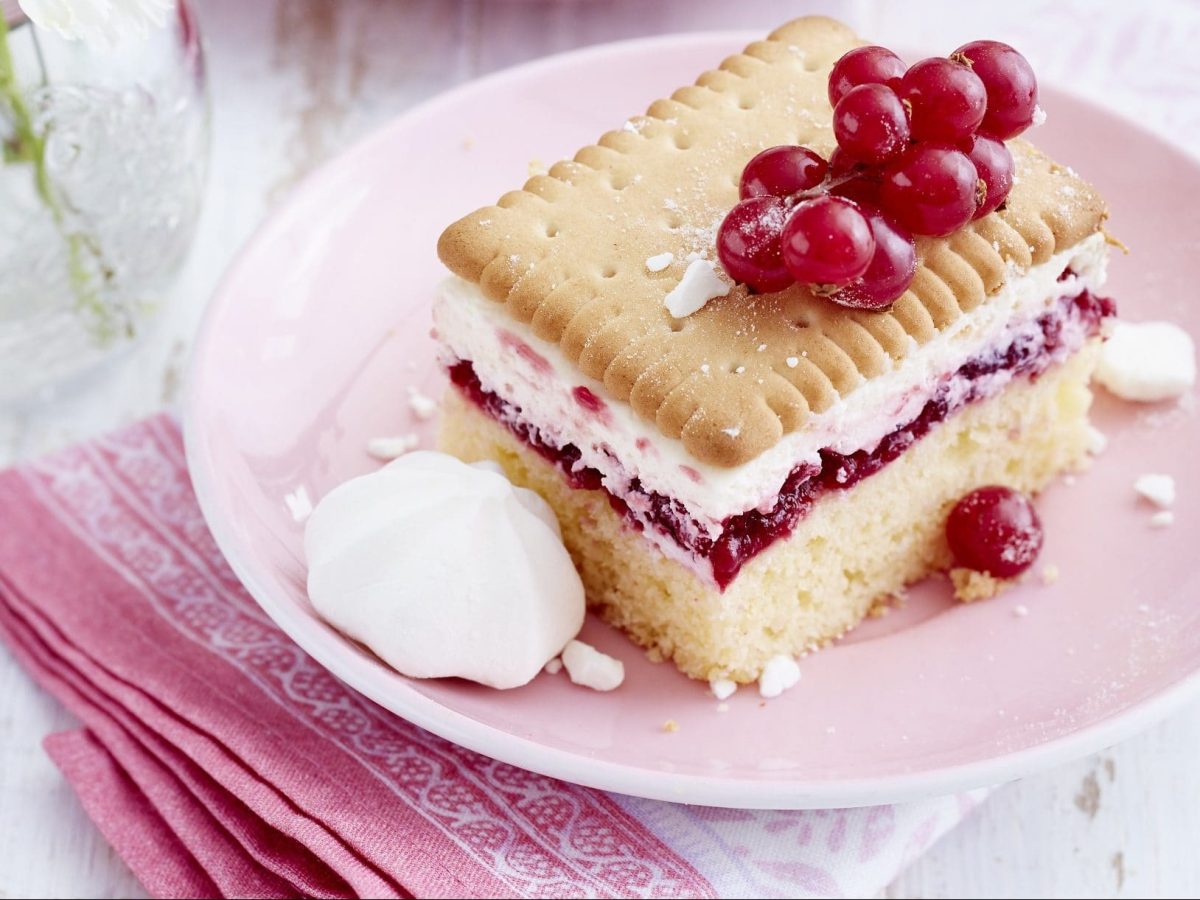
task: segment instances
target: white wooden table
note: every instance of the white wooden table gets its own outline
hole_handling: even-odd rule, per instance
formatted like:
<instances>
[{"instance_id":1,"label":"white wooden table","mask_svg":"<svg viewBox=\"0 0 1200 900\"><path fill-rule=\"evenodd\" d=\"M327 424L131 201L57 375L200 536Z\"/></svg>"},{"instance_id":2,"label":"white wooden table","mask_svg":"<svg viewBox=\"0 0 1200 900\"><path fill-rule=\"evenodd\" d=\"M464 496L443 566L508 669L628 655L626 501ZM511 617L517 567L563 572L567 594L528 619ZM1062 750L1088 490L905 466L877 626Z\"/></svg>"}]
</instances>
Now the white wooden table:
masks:
<instances>
[{"instance_id":1,"label":"white wooden table","mask_svg":"<svg viewBox=\"0 0 1200 900\"><path fill-rule=\"evenodd\" d=\"M763 0L560 0L556 2L476 0L194 0L207 42L214 111L212 178L196 245L162 328L134 358L99 385L24 416L0 416L0 464L37 454L147 414L176 400L190 337L218 276L257 223L302 175L351 141L427 96L485 72L572 47L651 33L724 28L767 28L806 10L834 13L880 43L945 52L966 40L988 36L1013 42L1031 58L1039 76L1115 107L1200 154L1200 3L1179 0L1137 4L1068 0L976 4L829 0L820 4ZM1112 896L1197 896L1200 888L1200 713L1200 702L1147 733L1091 758L1001 788L985 806L886 889L887 897ZM142 890L88 820L39 747L43 735L74 724L51 700L35 688L0 647L0 897L141 896Z\"/></svg>"}]
</instances>

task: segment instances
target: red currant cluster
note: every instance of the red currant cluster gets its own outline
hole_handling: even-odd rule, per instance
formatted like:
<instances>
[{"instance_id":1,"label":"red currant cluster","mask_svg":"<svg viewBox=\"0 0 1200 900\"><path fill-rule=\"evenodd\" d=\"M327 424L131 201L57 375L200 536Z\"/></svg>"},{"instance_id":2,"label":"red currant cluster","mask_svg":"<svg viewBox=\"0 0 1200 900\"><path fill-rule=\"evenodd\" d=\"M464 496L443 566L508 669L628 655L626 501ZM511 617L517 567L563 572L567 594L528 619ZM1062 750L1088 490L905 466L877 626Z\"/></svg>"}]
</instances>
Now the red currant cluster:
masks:
<instances>
[{"instance_id":1,"label":"red currant cluster","mask_svg":"<svg viewBox=\"0 0 1200 900\"><path fill-rule=\"evenodd\" d=\"M796 281L844 306L880 310L895 301L910 285L917 265L913 235L944 236L1000 207L1012 187L1014 160L1004 142L1031 126L1037 109L1037 81L1025 57L1004 43L983 40L963 45L947 58L927 58L908 68L892 51L874 45L850 50L834 65L827 83L837 147L828 161L806 146L773 146L754 157L741 174L740 203L725 217L717 236L717 252L728 275L760 292L780 291Z\"/></svg>"}]
</instances>

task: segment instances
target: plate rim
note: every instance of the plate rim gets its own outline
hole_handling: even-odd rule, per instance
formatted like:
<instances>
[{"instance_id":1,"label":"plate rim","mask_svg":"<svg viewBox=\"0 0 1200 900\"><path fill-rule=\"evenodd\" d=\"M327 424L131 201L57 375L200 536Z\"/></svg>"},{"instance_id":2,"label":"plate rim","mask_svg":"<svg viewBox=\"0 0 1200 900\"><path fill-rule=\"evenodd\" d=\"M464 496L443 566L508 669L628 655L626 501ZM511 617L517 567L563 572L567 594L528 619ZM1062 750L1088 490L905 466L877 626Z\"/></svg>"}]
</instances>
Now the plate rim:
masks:
<instances>
[{"instance_id":1,"label":"plate rim","mask_svg":"<svg viewBox=\"0 0 1200 900\"><path fill-rule=\"evenodd\" d=\"M205 308L192 348L184 384L181 421L186 461L199 507L220 551L248 593L282 631L333 676L393 714L448 741L502 762L579 785L654 800L744 809L820 809L895 803L1001 784L1102 750L1156 724L1200 695L1200 664L1191 674L1125 710L1044 743L966 763L860 779L819 780L727 777L721 773L703 774L672 772L560 749L478 721L436 701L410 686L401 693L374 690L351 669L338 666L339 653L325 653L319 638L331 627L314 619L298 617L262 583L220 514L216 494L217 469L209 455L195 411L201 408L201 362L216 336L216 324L242 274L263 245L269 243L306 197L358 157L388 139L393 130L404 129L471 94L591 58L668 46L748 43L761 38L761 32L746 30L708 30L619 40L570 50L493 72L430 97L369 132L307 174L278 206L267 213L221 275ZM1084 95L1055 84L1055 90L1113 117L1200 163L1200 155L1174 143L1122 113L1102 106Z\"/></svg>"}]
</instances>

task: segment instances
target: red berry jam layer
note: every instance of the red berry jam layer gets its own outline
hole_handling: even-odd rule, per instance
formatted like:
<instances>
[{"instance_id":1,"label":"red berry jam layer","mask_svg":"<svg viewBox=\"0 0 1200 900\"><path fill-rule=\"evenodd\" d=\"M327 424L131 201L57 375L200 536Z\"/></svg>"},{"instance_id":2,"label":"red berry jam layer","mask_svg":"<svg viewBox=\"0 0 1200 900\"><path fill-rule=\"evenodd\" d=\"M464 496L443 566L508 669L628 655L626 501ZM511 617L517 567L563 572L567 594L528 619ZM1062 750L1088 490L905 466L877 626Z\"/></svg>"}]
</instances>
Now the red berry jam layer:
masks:
<instances>
[{"instance_id":1,"label":"red berry jam layer","mask_svg":"<svg viewBox=\"0 0 1200 900\"><path fill-rule=\"evenodd\" d=\"M1096 336L1104 319L1115 314L1114 302L1085 290L1076 296L1065 297L1035 321L1036 328L1022 329L1016 338L988 353L972 359L943 379L917 417L886 435L875 448L847 454L822 449L820 465L806 464L793 469L780 489L777 501L769 512L752 510L724 519L719 537L709 537L678 500L644 489L635 478L623 498L606 490L600 471L580 463L581 452L575 445L556 446L543 440L537 428L521 419L521 409L482 387L470 361L458 361L449 368L450 379L460 392L547 460L558 466L572 488L604 491L611 505L638 531L650 527L673 540L684 551L709 563L718 587L725 589L744 564L776 541L787 537L824 492L848 489L890 463L938 424L963 406L996 393L1012 376L1036 377L1079 347L1080 336Z\"/></svg>"}]
</instances>

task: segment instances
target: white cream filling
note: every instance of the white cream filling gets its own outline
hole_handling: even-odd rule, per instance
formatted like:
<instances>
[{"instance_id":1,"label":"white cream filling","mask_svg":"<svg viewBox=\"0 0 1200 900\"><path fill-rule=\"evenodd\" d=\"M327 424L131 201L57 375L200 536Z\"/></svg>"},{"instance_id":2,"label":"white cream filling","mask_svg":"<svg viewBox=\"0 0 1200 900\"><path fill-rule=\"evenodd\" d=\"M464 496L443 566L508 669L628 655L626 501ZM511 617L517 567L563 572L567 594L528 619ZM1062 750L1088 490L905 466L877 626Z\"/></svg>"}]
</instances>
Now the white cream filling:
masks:
<instances>
[{"instance_id":1,"label":"white cream filling","mask_svg":"<svg viewBox=\"0 0 1200 900\"><path fill-rule=\"evenodd\" d=\"M926 344L914 348L888 372L865 381L826 411L810 417L803 428L787 436L757 458L732 469L703 464L689 455L680 441L665 437L651 424L639 419L628 404L612 398L601 382L586 377L565 358L558 346L538 338L528 326L512 320L500 305L484 297L476 285L454 277L443 282L433 308L436 333L450 358L470 361L483 387L521 408L521 419L535 427L544 439L558 447L570 443L581 449L581 463L601 472L606 490L630 502L636 514L638 496L629 497L628 485L636 477L644 490L677 499L711 536L719 535L724 518L756 508L770 510L787 475L801 463L818 463L821 448L845 453L875 448L883 437L915 418L945 376L1023 327L1028 327L1057 299L1100 287L1105 277L1107 246L1103 235L1097 234L1025 272L1012 265L1005 285L985 303L959 318ZM572 395L577 386L586 388L606 405L601 414L590 411ZM691 556L671 540L656 541L672 558ZM1057 281L1068 267L1077 273L1061 282Z\"/></svg>"}]
</instances>

